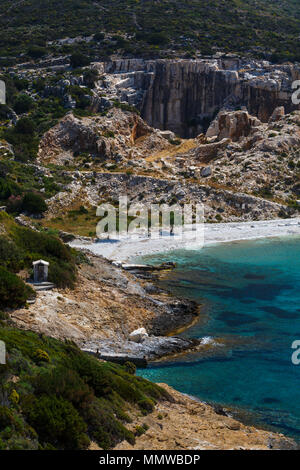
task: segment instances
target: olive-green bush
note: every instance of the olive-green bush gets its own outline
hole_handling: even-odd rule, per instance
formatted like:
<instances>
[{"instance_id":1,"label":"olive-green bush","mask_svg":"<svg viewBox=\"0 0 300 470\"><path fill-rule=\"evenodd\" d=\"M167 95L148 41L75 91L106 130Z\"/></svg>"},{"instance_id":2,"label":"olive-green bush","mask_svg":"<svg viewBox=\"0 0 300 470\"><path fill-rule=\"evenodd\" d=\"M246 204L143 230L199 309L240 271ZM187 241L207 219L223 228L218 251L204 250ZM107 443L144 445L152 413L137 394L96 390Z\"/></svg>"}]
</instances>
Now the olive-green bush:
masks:
<instances>
[{"instance_id":1,"label":"olive-green bush","mask_svg":"<svg viewBox=\"0 0 300 470\"><path fill-rule=\"evenodd\" d=\"M43 197L38 194L31 192L29 192L24 195L22 203L22 207L23 211L27 211L30 214L40 214L44 213L47 209L47 205Z\"/></svg>"},{"instance_id":2,"label":"olive-green bush","mask_svg":"<svg viewBox=\"0 0 300 470\"><path fill-rule=\"evenodd\" d=\"M34 291L19 278L19 277L0 266L0 308L17 308L21 307L25 305L27 300L35 295Z\"/></svg>"},{"instance_id":3,"label":"olive-green bush","mask_svg":"<svg viewBox=\"0 0 300 470\"><path fill-rule=\"evenodd\" d=\"M154 404L150 397L151 388L155 389L158 400L169 399L164 390L146 380L127 373L124 367L106 362L100 362L94 357L83 352L73 343L69 341L64 342L28 331L21 330L11 327L0 325L0 340L5 341L7 352L7 363L4 370L0 368L0 400L8 397L9 405L0 407L0 449L38 449L42 450L59 449L86 449L92 439L103 449L111 449L124 439L133 445L135 441L134 433L126 428L126 423L131 421L130 414L133 407L145 414L152 411ZM41 351L49 357L49 362L37 360L37 351ZM19 379L13 382L8 379L13 375Z\"/></svg>"}]
</instances>

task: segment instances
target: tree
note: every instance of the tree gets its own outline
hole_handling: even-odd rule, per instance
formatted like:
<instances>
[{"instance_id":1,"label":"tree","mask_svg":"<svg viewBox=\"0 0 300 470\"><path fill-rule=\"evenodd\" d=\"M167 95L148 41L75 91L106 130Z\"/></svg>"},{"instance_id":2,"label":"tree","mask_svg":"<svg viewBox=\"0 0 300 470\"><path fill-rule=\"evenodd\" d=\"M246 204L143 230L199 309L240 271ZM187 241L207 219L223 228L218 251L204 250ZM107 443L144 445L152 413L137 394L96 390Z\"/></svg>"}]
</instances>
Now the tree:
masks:
<instances>
[{"instance_id":1,"label":"tree","mask_svg":"<svg viewBox=\"0 0 300 470\"><path fill-rule=\"evenodd\" d=\"M90 64L90 60L89 57L86 56L79 52L76 52L72 54L70 58L70 62L73 69L74 68L86 66Z\"/></svg>"},{"instance_id":2,"label":"tree","mask_svg":"<svg viewBox=\"0 0 300 470\"><path fill-rule=\"evenodd\" d=\"M27 118L22 118L17 122L16 127L16 131L21 134L32 135L34 134L35 128L34 123L31 119Z\"/></svg>"},{"instance_id":3,"label":"tree","mask_svg":"<svg viewBox=\"0 0 300 470\"><path fill-rule=\"evenodd\" d=\"M16 99L13 107L15 111L17 114L21 114L26 113L32 109L34 105L34 101L33 100L29 95L25 94L19 94Z\"/></svg>"},{"instance_id":4,"label":"tree","mask_svg":"<svg viewBox=\"0 0 300 470\"><path fill-rule=\"evenodd\" d=\"M152 33L147 35L146 34L144 39L145 39L147 43L154 45L166 45L169 41L169 40L166 34L162 32L155 32L157 33Z\"/></svg>"},{"instance_id":5,"label":"tree","mask_svg":"<svg viewBox=\"0 0 300 470\"><path fill-rule=\"evenodd\" d=\"M91 70L87 70L84 74L84 80L85 84L91 88L93 88L95 83L97 80L99 76L98 71L93 69L94 70L90 69Z\"/></svg>"},{"instance_id":6,"label":"tree","mask_svg":"<svg viewBox=\"0 0 300 470\"><path fill-rule=\"evenodd\" d=\"M47 51L47 49L43 47L34 45L33 45L31 46L30 46L27 52L27 55L34 59L36 59L40 58L45 55L46 55Z\"/></svg>"},{"instance_id":7,"label":"tree","mask_svg":"<svg viewBox=\"0 0 300 470\"><path fill-rule=\"evenodd\" d=\"M93 40L97 41L101 41L105 39L105 34L101 32L99 32L95 34L94 33Z\"/></svg>"}]
</instances>

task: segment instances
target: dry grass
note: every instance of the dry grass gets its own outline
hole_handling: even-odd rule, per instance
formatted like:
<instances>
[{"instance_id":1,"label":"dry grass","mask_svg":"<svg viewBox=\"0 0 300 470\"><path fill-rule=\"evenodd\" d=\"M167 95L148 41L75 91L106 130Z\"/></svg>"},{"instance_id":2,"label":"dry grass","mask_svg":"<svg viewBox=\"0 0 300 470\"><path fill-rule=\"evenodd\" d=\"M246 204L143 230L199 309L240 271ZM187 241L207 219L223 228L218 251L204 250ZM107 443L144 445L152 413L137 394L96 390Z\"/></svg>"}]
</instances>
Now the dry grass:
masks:
<instances>
[{"instance_id":1,"label":"dry grass","mask_svg":"<svg viewBox=\"0 0 300 470\"><path fill-rule=\"evenodd\" d=\"M171 158L177 156L178 154L185 153L189 151L199 145L195 139L184 139L180 145L174 145L170 144L167 148L161 151L155 153L144 159L149 162L153 162L162 158L171 157Z\"/></svg>"},{"instance_id":2,"label":"dry grass","mask_svg":"<svg viewBox=\"0 0 300 470\"><path fill-rule=\"evenodd\" d=\"M99 221L99 217L96 216L96 208L89 208L87 213L81 213L78 208L74 209L66 211L65 215L60 215L47 220L48 219L43 219L41 222L44 227L50 228L56 230L68 232L76 235L90 237L96 237L96 226Z\"/></svg>"}]
</instances>

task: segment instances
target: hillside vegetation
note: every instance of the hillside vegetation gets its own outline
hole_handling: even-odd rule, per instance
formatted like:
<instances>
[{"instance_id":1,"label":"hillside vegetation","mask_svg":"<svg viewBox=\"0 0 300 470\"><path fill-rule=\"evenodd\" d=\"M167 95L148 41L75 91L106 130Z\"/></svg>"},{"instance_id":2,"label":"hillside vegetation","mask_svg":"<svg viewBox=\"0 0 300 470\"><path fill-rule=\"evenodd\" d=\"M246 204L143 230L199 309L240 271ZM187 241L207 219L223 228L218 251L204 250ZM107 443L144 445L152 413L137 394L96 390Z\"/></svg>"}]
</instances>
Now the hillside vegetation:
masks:
<instances>
[{"instance_id":1,"label":"hillside vegetation","mask_svg":"<svg viewBox=\"0 0 300 470\"><path fill-rule=\"evenodd\" d=\"M95 358L83 352L71 342L63 342L31 332L22 331L7 325L2 319L0 326L0 340L5 342L7 350L7 365L0 365L0 450L39 449L43 450L60 449L87 449L92 441L101 448L109 449L125 439L133 445L139 430L133 432L126 429L126 423L132 422L128 410L134 410L142 416L153 411L156 401L170 399L168 393L156 385L134 375L136 367L130 363L120 366L106 362L100 362Z\"/></svg>"},{"instance_id":2,"label":"hillside vegetation","mask_svg":"<svg viewBox=\"0 0 300 470\"><path fill-rule=\"evenodd\" d=\"M49 280L53 282L59 287L73 287L76 279L76 264L83 260L84 256L62 243L59 239L44 232L40 232L34 231L29 228L19 226L14 221L7 213L1 211L0 216L0 308L17 308L23 306L29 298L34 297L34 291L16 274L23 270L25 276L30 277L32 270L32 262L38 259L42 258L50 262L49 273Z\"/></svg>"},{"instance_id":3,"label":"hillside vegetation","mask_svg":"<svg viewBox=\"0 0 300 470\"><path fill-rule=\"evenodd\" d=\"M26 53L27 58L38 58L50 52L65 53L81 50L88 53L91 59L106 57L119 52L135 55L159 55L164 51L179 53L183 52L192 55L197 51L208 55L215 50L255 54L261 57L270 56L275 60L300 59L299 29L300 23L300 6L298 0L188 0L184 1L174 0L121 0L66 0L62 2L55 0L46 0L42 2L35 0L16 2L12 0L3 0L0 6L0 25L1 29L0 54L3 63L10 63L9 57L21 59L19 53ZM68 37L89 36L97 34L91 42L68 45L53 46L47 42Z\"/></svg>"}]
</instances>

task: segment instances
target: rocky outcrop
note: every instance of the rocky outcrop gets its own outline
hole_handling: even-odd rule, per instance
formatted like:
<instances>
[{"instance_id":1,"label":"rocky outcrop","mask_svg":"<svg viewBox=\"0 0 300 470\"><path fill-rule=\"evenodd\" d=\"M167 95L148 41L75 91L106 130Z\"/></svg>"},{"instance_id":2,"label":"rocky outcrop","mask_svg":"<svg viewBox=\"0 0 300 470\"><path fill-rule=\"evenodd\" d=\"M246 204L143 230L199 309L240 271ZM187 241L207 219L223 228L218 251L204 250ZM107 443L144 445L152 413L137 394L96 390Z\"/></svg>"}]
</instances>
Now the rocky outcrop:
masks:
<instances>
[{"instance_id":1,"label":"rocky outcrop","mask_svg":"<svg viewBox=\"0 0 300 470\"><path fill-rule=\"evenodd\" d=\"M200 145L197 147L194 153L196 157L205 162L207 162L216 157L219 151L225 150L228 145L229 145L231 139L225 138L219 142L211 143Z\"/></svg>"},{"instance_id":2,"label":"rocky outcrop","mask_svg":"<svg viewBox=\"0 0 300 470\"><path fill-rule=\"evenodd\" d=\"M291 98L292 90L291 85L300 75L299 69L293 65L273 65L265 61L244 60L239 58L232 59L166 60L162 59L158 60L126 59L103 63L97 63L93 65L101 74L102 79L98 84L98 94L102 96L105 91L106 100L118 99L135 106L141 111L141 115L152 127L171 130L184 137L194 136L206 129L216 114L222 109L235 110L245 106L249 113L257 117L263 122L267 122L276 107L284 106L287 113L297 108L292 102Z\"/></svg>"},{"instance_id":3,"label":"rocky outcrop","mask_svg":"<svg viewBox=\"0 0 300 470\"><path fill-rule=\"evenodd\" d=\"M81 265L79 269L78 280L74 290L64 289L54 289L50 291L39 292L34 305L11 312L11 317L19 327L39 332L61 339L67 338L72 340L84 349L95 352L99 350L101 354L117 354L129 353L136 357L156 358L165 355L184 351L198 345L199 341L164 336L179 328L189 325L199 314L198 307L194 302L169 296L148 282L141 281L131 274L102 258L87 254L89 262ZM143 338L140 343L134 341ZM130 336L134 330L136 335ZM143 332L148 331L149 336Z\"/></svg>"},{"instance_id":4,"label":"rocky outcrop","mask_svg":"<svg viewBox=\"0 0 300 470\"><path fill-rule=\"evenodd\" d=\"M143 196L142 201L146 204L168 202L175 200L180 203L193 201L198 203L202 202L204 206L205 219L209 221L218 214L222 213L222 217L228 221L247 220L258 220L276 217L285 208L280 204L244 193L233 192L220 188L216 188L197 183L193 184L166 179L151 178L151 177L120 174L86 172L77 182L72 183L62 192L48 200L49 211L48 216L66 213L66 208L74 206L74 201L80 200L81 204L86 204L92 206L97 206L99 199L99 190L103 198L118 202L119 194L126 194L131 202L139 202L141 193ZM208 178L204 176L205 182Z\"/></svg>"},{"instance_id":5,"label":"rocky outcrop","mask_svg":"<svg viewBox=\"0 0 300 470\"><path fill-rule=\"evenodd\" d=\"M272 114L269 120L270 123L273 122L279 121L283 116L284 118L285 112L285 108L282 106L276 108L275 109Z\"/></svg>"},{"instance_id":6,"label":"rocky outcrop","mask_svg":"<svg viewBox=\"0 0 300 470\"><path fill-rule=\"evenodd\" d=\"M134 431L138 426L147 426L147 431L136 438L136 444L132 445L124 441L116 446L115 450L174 450L178 451L187 450L243 450L298 449L296 442L284 435L256 428L250 425L246 425L231 417L231 411L218 406L218 409L180 393L166 384L158 384L165 389L173 400L160 402L156 406L156 411L146 416L132 416L133 422L128 427Z\"/></svg>"},{"instance_id":7,"label":"rocky outcrop","mask_svg":"<svg viewBox=\"0 0 300 470\"><path fill-rule=\"evenodd\" d=\"M130 112L124 112L118 108L113 108L104 116L78 118L74 116L72 112L68 113L59 123L44 134L40 142L38 155L39 161L49 163L64 164L67 162L74 164L74 160L81 155L92 161L103 162L110 159L114 162L118 162L123 159L141 156L139 149L139 139L143 137L142 148L144 152L153 148L157 150L165 148L168 144L167 136L161 135L160 131L152 128L143 121L138 114Z\"/></svg>"},{"instance_id":8,"label":"rocky outcrop","mask_svg":"<svg viewBox=\"0 0 300 470\"><path fill-rule=\"evenodd\" d=\"M205 134L200 134L194 139L172 139L172 134L150 127L138 114L112 107L103 117L98 115L79 119L70 113L42 137L39 153L40 163L70 164L77 169L70 171L64 170L68 183L60 186L60 192L47 201L49 210L46 216L50 218L65 214L66 210L83 205L89 207L98 205L101 194L101 201L118 201L119 194L126 194L131 202L160 203L182 203L190 201L204 202L206 221L230 221L258 219L293 215L297 207L293 201L299 198L297 169L300 163L300 111L285 115L280 107L276 109L269 123L264 123L244 110L234 111L220 111ZM36 171L46 174L41 165ZM47 175L51 177L51 169L47 169ZM81 235L89 236L89 230ZM63 231L66 227L57 227Z\"/></svg>"},{"instance_id":9,"label":"rocky outcrop","mask_svg":"<svg viewBox=\"0 0 300 470\"><path fill-rule=\"evenodd\" d=\"M261 125L261 123L256 117L250 116L247 111L238 111L228 112L224 111L219 113L215 120L211 124L206 134L207 137L215 137L219 140L227 138L231 139L233 141L238 141L242 137L247 137L253 129L255 127Z\"/></svg>"}]
</instances>

